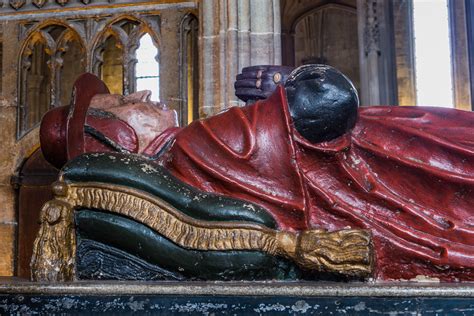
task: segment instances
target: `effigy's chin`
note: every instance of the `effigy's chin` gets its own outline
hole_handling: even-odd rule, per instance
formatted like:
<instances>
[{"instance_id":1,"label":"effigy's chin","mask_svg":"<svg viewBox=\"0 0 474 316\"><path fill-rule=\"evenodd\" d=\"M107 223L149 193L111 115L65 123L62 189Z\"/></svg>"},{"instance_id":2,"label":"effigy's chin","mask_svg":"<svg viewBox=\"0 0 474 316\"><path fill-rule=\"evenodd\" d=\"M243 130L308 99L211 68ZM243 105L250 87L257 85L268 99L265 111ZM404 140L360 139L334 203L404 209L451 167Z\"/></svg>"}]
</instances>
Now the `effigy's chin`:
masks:
<instances>
[{"instance_id":1,"label":"effigy's chin","mask_svg":"<svg viewBox=\"0 0 474 316\"><path fill-rule=\"evenodd\" d=\"M151 102L147 91L127 97L103 94L93 98L84 116L84 138L60 137L63 157L70 152L69 148L83 148L83 154L69 157L53 187L54 199L42 206L40 231L35 241L31 264L33 281L105 280L314 280L346 281L393 280L432 281L474 281L474 235L472 215L474 211L474 114L455 110L414 107L376 107L358 108L359 100L354 86L344 75L330 66L311 65L299 68L287 76L278 75L278 67L248 68L244 83L235 85L252 96L262 96L258 102L226 111L178 129L176 112ZM55 135L69 135L67 128L76 108L53 112L61 123L55 125ZM266 83L264 93L249 92L248 84L253 82L252 74L265 77L264 71L270 71L275 84ZM54 154L54 145L45 138L44 148Z\"/></svg>"}]
</instances>

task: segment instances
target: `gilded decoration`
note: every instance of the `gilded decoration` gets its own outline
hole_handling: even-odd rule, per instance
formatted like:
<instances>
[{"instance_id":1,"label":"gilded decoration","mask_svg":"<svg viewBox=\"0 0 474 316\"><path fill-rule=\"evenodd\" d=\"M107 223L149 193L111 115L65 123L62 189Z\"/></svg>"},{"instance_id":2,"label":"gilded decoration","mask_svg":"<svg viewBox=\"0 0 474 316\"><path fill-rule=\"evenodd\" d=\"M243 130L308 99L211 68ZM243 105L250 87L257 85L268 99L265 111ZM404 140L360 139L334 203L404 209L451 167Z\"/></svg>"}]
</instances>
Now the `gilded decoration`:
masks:
<instances>
[{"instance_id":1,"label":"gilded decoration","mask_svg":"<svg viewBox=\"0 0 474 316\"><path fill-rule=\"evenodd\" d=\"M87 208L102 210L126 216L151 228L174 243L186 249L209 251L255 250L285 257L296 262L302 269L337 273L350 276L365 277L372 273L372 249L371 236L368 231L351 229L332 232L321 230L308 230L300 232L277 231L260 225L242 222L224 222L199 220L189 217L162 200L144 192L117 185L98 183L72 183L58 182L53 185L55 199L45 204L41 217L41 228L34 245L34 254L32 260L32 278L37 281L61 281L74 280L74 261L75 253L74 216L74 209Z\"/></svg>"}]
</instances>

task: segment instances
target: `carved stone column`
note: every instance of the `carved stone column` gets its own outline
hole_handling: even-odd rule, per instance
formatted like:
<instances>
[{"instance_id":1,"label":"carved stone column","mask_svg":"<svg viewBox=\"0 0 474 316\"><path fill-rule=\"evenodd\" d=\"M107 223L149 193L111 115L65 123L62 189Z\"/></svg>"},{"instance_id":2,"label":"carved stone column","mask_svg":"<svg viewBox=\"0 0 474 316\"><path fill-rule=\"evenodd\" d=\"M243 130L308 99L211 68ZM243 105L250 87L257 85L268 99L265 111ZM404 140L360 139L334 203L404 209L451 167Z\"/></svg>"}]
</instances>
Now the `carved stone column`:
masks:
<instances>
[{"instance_id":1,"label":"carved stone column","mask_svg":"<svg viewBox=\"0 0 474 316\"><path fill-rule=\"evenodd\" d=\"M459 1L449 0L448 5L450 17L451 45L452 67L453 82L454 102L456 108L468 111L472 109L472 99L470 86L471 76L469 69L468 34L467 27L466 14L467 10L465 1Z\"/></svg>"},{"instance_id":2,"label":"carved stone column","mask_svg":"<svg viewBox=\"0 0 474 316\"><path fill-rule=\"evenodd\" d=\"M280 11L280 0L274 0L202 0L200 4L200 68L200 117L206 117L216 113L228 106L236 105L240 103L235 96L233 84L236 76L243 67L261 64L281 64Z\"/></svg>"},{"instance_id":3,"label":"carved stone column","mask_svg":"<svg viewBox=\"0 0 474 316\"><path fill-rule=\"evenodd\" d=\"M360 62L361 78L361 105L397 105L397 100L396 70L395 65L393 22L392 7L392 2L384 0L357 0Z\"/></svg>"},{"instance_id":4,"label":"carved stone column","mask_svg":"<svg viewBox=\"0 0 474 316\"><path fill-rule=\"evenodd\" d=\"M415 68L414 36L413 15L413 4L412 0L394 0L393 4L394 30L396 59L397 77L398 97L398 101L397 105L401 105L405 106L416 105L416 91Z\"/></svg>"}]
</instances>

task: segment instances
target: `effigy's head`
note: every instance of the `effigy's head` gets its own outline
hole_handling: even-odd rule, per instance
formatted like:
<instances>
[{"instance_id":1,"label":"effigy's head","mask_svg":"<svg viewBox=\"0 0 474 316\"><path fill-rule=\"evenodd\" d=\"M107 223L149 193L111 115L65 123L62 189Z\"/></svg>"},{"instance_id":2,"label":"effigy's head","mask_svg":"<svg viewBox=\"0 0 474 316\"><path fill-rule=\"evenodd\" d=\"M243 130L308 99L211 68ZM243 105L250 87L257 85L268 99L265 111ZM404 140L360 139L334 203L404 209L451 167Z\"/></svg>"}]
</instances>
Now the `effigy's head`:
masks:
<instances>
[{"instance_id":1,"label":"effigy's head","mask_svg":"<svg viewBox=\"0 0 474 316\"><path fill-rule=\"evenodd\" d=\"M139 152L143 151L152 141L168 128L178 127L178 117L176 111L168 108L163 104L157 102L151 101L151 91L145 90L136 92L127 96L108 94L100 94L93 97L90 103L91 108L103 110L113 114L120 119L132 127L138 137L139 143Z\"/></svg>"},{"instance_id":2,"label":"effigy's head","mask_svg":"<svg viewBox=\"0 0 474 316\"><path fill-rule=\"evenodd\" d=\"M314 64L315 65L306 65L296 68L290 75L285 85L289 109L296 130L304 137L312 143L317 143L332 140L344 134L353 128L357 119L359 100L357 91L351 81L343 74L331 66Z\"/></svg>"}]
</instances>

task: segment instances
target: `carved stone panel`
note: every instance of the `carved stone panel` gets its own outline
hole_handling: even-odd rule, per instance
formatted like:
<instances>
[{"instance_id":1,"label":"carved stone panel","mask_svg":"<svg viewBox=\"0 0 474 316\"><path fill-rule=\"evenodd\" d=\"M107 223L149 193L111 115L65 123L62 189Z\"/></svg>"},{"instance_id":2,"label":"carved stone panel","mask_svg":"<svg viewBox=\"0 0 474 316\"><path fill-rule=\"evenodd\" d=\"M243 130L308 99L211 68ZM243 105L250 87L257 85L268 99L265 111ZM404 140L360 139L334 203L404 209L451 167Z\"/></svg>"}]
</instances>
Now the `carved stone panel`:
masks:
<instances>
[{"instance_id":1,"label":"carved stone panel","mask_svg":"<svg viewBox=\"0 0 474 316\"><path fill-rule=\"evenodd\" d=\"M46 0L32 0L32 2L35 6L39 8L43 7L46 2L48 1Z\"/></svg>"},{"instance_id":2,"label":"carved stone panel","mask_svg":"<svg viewBox=\"0 0 474 316\"><path fill-rule=\"evenodd\" d=\"M20 9L21 7L25 5L26 1L27 0L10 0L9 2L11 7L15 9L16 10Z\"/></svg>"}]
</instances>

